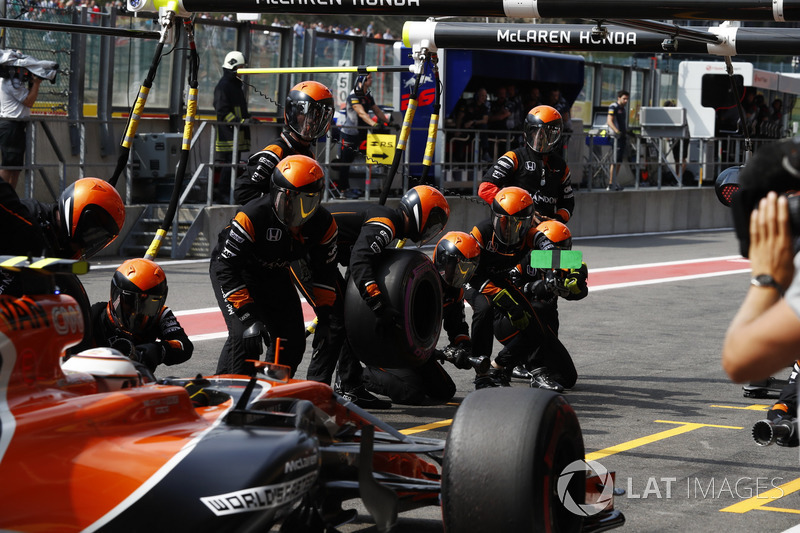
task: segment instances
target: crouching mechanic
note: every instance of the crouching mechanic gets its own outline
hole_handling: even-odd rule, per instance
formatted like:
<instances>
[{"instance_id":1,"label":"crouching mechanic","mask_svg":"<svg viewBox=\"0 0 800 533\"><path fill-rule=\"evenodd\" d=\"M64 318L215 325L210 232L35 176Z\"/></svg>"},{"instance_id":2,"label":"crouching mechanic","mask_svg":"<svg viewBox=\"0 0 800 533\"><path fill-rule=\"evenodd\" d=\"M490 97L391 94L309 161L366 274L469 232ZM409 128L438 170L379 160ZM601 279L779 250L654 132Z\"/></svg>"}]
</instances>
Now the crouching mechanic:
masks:
<instances>
[{"instance_id":1,"label":"crouching mechanic","mask_svg":"<svg viewBox=\"0 0 800 533\"><path fill-rule=\"evenodd\" d=\"M271 141L266 147L250 156L247 171L236 178L234 192L234 200L241 205L269 193L271 185L271 178L276 165L285 157L298 154L314 158L311 145L328 131L334 111L333 95L325 85L315 81L303 81L293 86L288 95L284 108L284 126L278 138Z\"/></svg>"},{"instance_id":2,"label":"crouching mechanic","mask_svg":"<svg viewBox=\"0 0 800 533\"><path fill-rule=\"evenodd\" d=\"M168 288L165 273L159 265L149 259L131 259L123 263L112 276L109 302L96 302L91 309L93 338L95 346L115 348L134 361L143 365L152 377L158 365L176 365L189 360L193 352L193 345L173 313L166 305Z\"/></svg>"},{"instance_id":3,"label":"crouching mechanic","mask_svg":"<svg viewBox=\"0 0 800 533\"><path fill-rule=\"evenodd\" d=\"M384 329L402 327L402 317L380 290L376 278L377 265L383 251L396 239L408 239L421 245L428 242L442 231L449 217L450 207L443 195L433 187L420 185L411 189L402 196L398 209L364 202L352 204L346 211L334 213L340 231L338 261L349 266L344 277L353 277L355 286L378 320L378 328ZM364 387L363 369L344 332L344 315L343 310L332 317L331 324L332 335L337 340L321 350L316 351L309 367L308 379L329 382L338 360L339 366L336 388L341 395L362 407L389 408L390 404L373 396Z\"/></svg>"},{"instance_id":4,"label":"crouching mechanic","mask_svg":"<svg viewBox=\"0 0 800 533\"><path fill-rule=\"evenodd\" d=\"M444 235L434 249L434 262L441 277L443 297L443 326L448 335L449 345L442 353L454 354L445 358L460 368L467 369L474 367L470 360L472 347L464 311L464 286L469 280L477 267L480 256L480 247L472 236L464 232L454 231ZM367 365L363 375L366 385L370 391L388 396L396 403L411 405L441 404L451 400L457 390L453 381L436 357L431 356L426 363L416 368L400 369L386 369ZM476 385L482 379L490 379L486 375L476 377ZM488 358L482 371L488 370Z\"/></svg>"},{"instance_id":5,"label":"crouching mechanic","mask_svg":"<svg viewBox=\"0 0 800 533\"><path fill-rule=\"evenodd\" d=\"M588 296L588 267L584 262L579 269L540 269L531 267L530 254L525 261L512 271L512 278L516 286L522 290L546 328L557 337L559 329L558 297L571 301L580 300ZM514 367L513 377L528 380L532 378L529 369L533 369L533 374L537 376L546 376L557 373L551 366L550 355L542 346L538 346L533 352L525 366ZM554 220L541 222L537 227L554 245L558 250L571 250L572 244L571 233L565 224Z\"/></svg>"},{"instance_id":6,"label":"crouching mechanic","mask_svg":"<svg viewBox=\"0 0 800 533\"><path fill-rule=\"evenodd\" d=\"M512 368L523 363L537 346L543 345L560 364L559 369L565 382L572 386L577 377L567 351L554 335L547 330L538 315L520 289L513 284L509 273L532 249L546 250L555 248L544 233L532 227L533 203L531 195L519 187L507 187L497 194L492 203L492 217L476 225L471 232L481 247L481 261L464 296L473 308L472 329L473 351L477 356L491 355L493 336L504 346L492 363L490 374L498 385L508 386ZM552 382L549 377L536 375L542 378L531 382L531 386L542 388L545 381L548 389L563 390L562 385Z\"/></svg>"},{"instance_id":7,"label":"crouching mechanic","mask_svg":"<svg viewBox=\"0 0 800 533\"><path fill-rule=\"evenodd\" d=\"M320 205L324 181L323 169L312 159L302 155L291 155L280 161L273 172L270 193L241 207L228 226L220 232L218 243L212 252L209 270L213 289L228 329L228 337L221 352L216 372L254 375L255 367L246 359L258 359L263 350L263 342L280 338L279 363L286 365L295 373L305 351L305 330L301 302L292 280L289 267L291 261L308 257L320 326L327 328L331 306L335 300L337 225L330 213Z\"/></svg>"}]
</instances>

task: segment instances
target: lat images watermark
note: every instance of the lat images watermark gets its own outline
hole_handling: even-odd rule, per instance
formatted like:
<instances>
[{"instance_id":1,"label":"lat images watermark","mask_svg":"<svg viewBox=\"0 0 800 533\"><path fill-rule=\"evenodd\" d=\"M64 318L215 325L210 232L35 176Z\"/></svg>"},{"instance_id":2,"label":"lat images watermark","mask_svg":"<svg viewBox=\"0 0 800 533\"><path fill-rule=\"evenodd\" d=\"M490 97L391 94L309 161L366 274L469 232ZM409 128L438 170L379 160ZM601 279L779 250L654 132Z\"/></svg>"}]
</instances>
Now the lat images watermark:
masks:
<instances>
[{"instance_id":1,"label":"lat images watermark","mask_svg":"<svg viewBox=\"0 0 800 533\"><path fill-rule=\"evenodd\" d=\"M754 477L744 476L736 478L714 478L688 477L679 481L677 477L658 477L652 476L638 482L632 478L627 478L626 497L630 499L673 499L677 498L694 499L717 499L740 500L755 498L777 499L785 495L781 486L784 481L783 477ZM775 494L765 495L768 491L776 490Z\"/></svg>"}]
</instances>

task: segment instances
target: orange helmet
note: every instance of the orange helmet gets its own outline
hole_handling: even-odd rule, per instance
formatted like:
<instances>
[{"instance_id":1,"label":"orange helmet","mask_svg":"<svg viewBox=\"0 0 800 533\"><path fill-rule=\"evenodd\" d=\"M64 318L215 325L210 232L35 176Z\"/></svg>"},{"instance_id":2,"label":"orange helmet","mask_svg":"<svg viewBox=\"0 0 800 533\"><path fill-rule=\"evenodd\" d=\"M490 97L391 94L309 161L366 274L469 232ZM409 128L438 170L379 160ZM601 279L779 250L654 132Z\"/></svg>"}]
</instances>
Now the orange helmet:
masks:
<instances>
[{"instance_id":1,"label":"orange helmet","mask_svg":"<svg viewBox=\"0 0 800 533\"><path fill-rule=\"evenodd\" d=\"M332 92L324 85L315 81L303 81L293 86L287 97L284 109L284 119L287 126L302 139L309 142L316 140L327 132L330 125L334 110L334 102Z\"/></svg>"},{"instance_id":2,"label":"orange helmet","mask_svg":"<svg viewBox=\"0 0 800 533\"><path fill-rule=\"evenodd\" d=\"M452 231L445 234L436 245L433 256L434 262L443 280L450 286L459 288L465 285L471 278L478 266L480 255L480 247L476 239L470 234L459 231Z\"/></svg>"},{"instance_id":3,"label":"orange helmet","mask_svg":"<svg viewBox=\"0 0 800 533\"><path fill-rule=\"evenodd\" d=\"M113 321L127 333L134 334L139 332L157 318L166 301L168 289L165 273L161 267L151 260L139 258L125 261L114 273L111 283L111 291L110 308Z\"/></svg>"},{"instance_id":4,"label":"orange helmet","mask_svg":"<svg viewBox=\"0 0 800 533\"><path fill-rule=\"evenodd\" d=\"M401 207L409 219L411 228L409 238L421 246L440 233L446 225L449 218L450 211L449 204L440 191L430 186L424 185L418 185L406 192L400 200Z\"/></svg>"},{"instance_id":5,"label":"orange helmet","mask_svg":"<svg viewBox=\"0 0 800 533\"><path fill-rule=\"evenodd\" d=\"M540 105L531 109L527 115L524 122L524 131L526 143L531 150L536 153L547 153L553 150L561 137L563 128L563 123L561 114L553 107L546 105Z\"/></svg>"},{"instance_id":6,"label":"orange helmet","mask_svg":"<svg viewBox=\"0 0 800 533\"><path fill-rule=\"evenodd\" d=\"M495 234L502 243L511 246L518 244L524 237L531 227L533 212L533 203L531 195L522 188L512 186L501 189L496 195L492 204L493 229Z\"/></svg>"},{"instance_id":7,"label":"orange helmet","mask_svg":"<svg viewBox=\"0 0 800 533\"><path fill-rule=\"evenodd\" d=\"M84 178L78 180L65 189L59 198L58 205L60 216L59 240L66 244L73 253L71 259L90 258L105 247L117 237L121 230L125 220L125 207L120 195L112 185L105 181L97 178Z\"/></svg>"},{"instance_id":8,"label":"orange helmet","mask_svg":"<svg viewBox=\"0 0 800 533\"><path fill-rule=\"evenodd\" d=\"M572 244L571 232L565 224L559 221L553 220L548 220L539 224L536 229L541 232L558 248L564 250L571 250Z\"/></svg>"},{"instance_id":9,"label":"orange helmet","mask_svg":"<svg viewBox=\"0 0 800 533\"><path fill-rule=\"evenodd\" d=\"M324 185L324 172L318 163L313 159L307 156L297 154L288 156L279 162L272 173L271 192L274 211L279 219L288 227L297 227L302 225L315 213L321 202L321 195Z\"/></svg>"}]
</instances>

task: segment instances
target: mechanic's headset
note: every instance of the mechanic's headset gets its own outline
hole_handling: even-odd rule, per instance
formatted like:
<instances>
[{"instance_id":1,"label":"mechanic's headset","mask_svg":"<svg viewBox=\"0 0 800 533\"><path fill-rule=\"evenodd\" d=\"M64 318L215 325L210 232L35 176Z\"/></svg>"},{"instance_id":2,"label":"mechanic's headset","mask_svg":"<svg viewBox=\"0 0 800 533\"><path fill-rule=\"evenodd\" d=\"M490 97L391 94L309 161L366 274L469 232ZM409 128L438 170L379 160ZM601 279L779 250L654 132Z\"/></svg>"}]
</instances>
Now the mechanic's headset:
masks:
<instances>
[{"instance_id":1,"label":"mechanic's headset","mask_svg":"<svg viewBox=\"0 0 800 533\"><path fill-rule=\"evenodd\" d=\"M740 252L743 257L748 257L750 240L749 229L751 212L758 206L759 201L770 191L786 194L788 200L789 218L792 235L796 238L800 237L800 139L790 139L762 147L744 166L728 168L719 175L715 183L715 190L718 198L723 204L732 208L735 228L740 245Z\"/></svg>"}]
</instances>

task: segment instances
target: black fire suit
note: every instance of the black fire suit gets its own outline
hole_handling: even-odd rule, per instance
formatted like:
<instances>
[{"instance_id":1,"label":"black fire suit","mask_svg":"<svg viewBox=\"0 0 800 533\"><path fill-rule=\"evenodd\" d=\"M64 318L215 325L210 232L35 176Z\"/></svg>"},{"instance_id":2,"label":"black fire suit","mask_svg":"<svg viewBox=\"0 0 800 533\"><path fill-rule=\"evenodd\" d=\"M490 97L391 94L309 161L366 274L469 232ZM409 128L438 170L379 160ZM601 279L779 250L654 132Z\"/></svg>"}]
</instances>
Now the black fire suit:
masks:
<instances>
[{"instance_id":1,"label":"black fire suit","mask_svg":"<svg viewBox=\"0 0 800 533\"><path fill-rule=\"evenodd\" d=\"M479 189L479 195L490 205L498 191L509 186L518 186L531 193L537 217L557 220L566 223L572 216L575 205L574 192L572 188L570 171L565 161L556 154L538 154L532 151L526 145L504 153L483 177Z\"/></svg>"},{"instance_id":2,"label":"black fire suit","mask_svg":"<svg viewBox=\"0 0 800 533\"><path fill-rule=\"evenodd\" d=\"M416 368L402 369L386 369L367 365L364 371L364 380L369 391L389 396L396 403L410 405L440 404L451 400L456 392L456 386L451 377L437 359L432 356L426 363ZM465 318L464 305L464 290L442 283L443 299L443 327L447 333L450 346L471 346L471 341L468 334L469 328Z\"/></svg>"},{"instance_id":3,"label":"black fire suit","mask_svg":"<svg viewBox=\"0 0 800 533\"><path fill-rule=\"evenodd\" d=\"M256 359L258 354L246 354L242 342L242 335L249 326L258 321L264 323L272 341L281 338L281 349L278 355L280 364L290 366L294 374L302 358L305 347L304 325L301 302L293 284L289 266L290 262L308 256L313 284L313 290L321 321L326 321L335 298L336 268L337 226L332 216L324 207L320 207L302 227L289 229L275 215L270 194L245 204L220 233L218 243L211 254L210 271L212 286L226 322L229 334L219 358L217 373L235 373L254 374L254 368L246 359Z\"/></svg>"},{"instance_id":4,"label":"black fire suit","mask_svg":"<svg viewBox=\"0 0 800 533\"><path fill-rule=\"evenodd\" d=\"M363 299L382 297L375 279L373 264L382 251L396 238L402 239L405 235L404 217L399 210L363 202L354 202L337 208L332 214L338 227L338 243L336 262L346 268L345 275L338 280L338 297L331 313L330 324L330 338L326 341L315 338L314 342L315 348L309 368L307 378L311 380L330 383L338 361L339 365L338 374L344 392L362 384L362 367L346 338L343 299L347 281L351 275Z\"/></svg>"},{"instance_id":5,"label":"black fire suit","mask_svg":"<svg viewBox=\"0 0 800 533\"><path fill-rule=\"evenodd\" d=\"M94 303L91 309L93 340L96 347L112 347L119 349L123 346L128 346L129 350L119 350L142 363L153 373L159 364L174 365L183 363L190 359L193 352L193 345L173 313L167 306L162 307L156 319L149 322L143 330L129 333L116 324L108 302Z\"/></svg>"},{"instance_id":6,"label":"black fire suit","mask_svg":"<svg viewBox=\"0 0 800 533\"><path fill-rule=\"evenodd\" d=\"M509 273L532 249L553 249L553 244L540 232L532 228L518 245L510 247L498 241L492 230L492 219L486 219L474 227L471 232L481 246L481 259L465 293L466 299L473 308L472 329L473 352L475 356L491 355L493 336L504 346L495 359L496 365L510 369L525 362L533 351L541 345L557 364L551 365L555 370L559 370L563 379L560 383L566 387L572 387L577 377L568 352L555 335L548 330L536 311L521 291L513 284ZM528 326L520 330L512 325L507 312L496 305L493 299L505 290L529 317Z\"/></svg>"},{"instance_id":7,"label":"black fire suit","mask_svg":"<svg viewBox=\"0 0 800 533\"><path fill-rule=\"evenodd\" d=\"M298 140L292 136L290 130L284 128L279 137L269 143L266 147L250 156L248 162L247 171L239 175L235 180L234 199L238 204L243 205L270 192L271 177L274 169L281 160L290 155L303 155L314 158L314 154L310 149L309 144Z\"/></svg>"}]
</instances>

